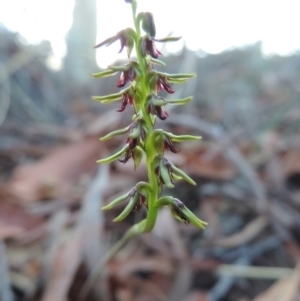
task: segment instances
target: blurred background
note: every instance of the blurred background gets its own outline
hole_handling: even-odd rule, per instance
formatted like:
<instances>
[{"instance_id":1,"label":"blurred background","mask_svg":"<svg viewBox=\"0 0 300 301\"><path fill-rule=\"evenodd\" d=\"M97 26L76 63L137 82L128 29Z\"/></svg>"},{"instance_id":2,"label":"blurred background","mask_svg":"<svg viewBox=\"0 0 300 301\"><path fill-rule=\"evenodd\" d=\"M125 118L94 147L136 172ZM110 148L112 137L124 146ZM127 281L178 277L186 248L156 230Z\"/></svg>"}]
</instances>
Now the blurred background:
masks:
<instances>
[{"instance_id":1,"label":"blurred background","mask_svg":"<svg viewBox=\"0 0 300 301\"><path fill-rule=\"evenodd\" d=\"M178 145L179 154L166 154L170 160L194 178L198 185L194 188L180 181L173 191L163 191L179 198L209 225L204 232L177 222L166 208L161 211L154 232L134 238L104 266L100 264L111 246L118 241L130 226L144 218L145 212L134 213L121 223L115 224L111 221L122 210L122 206L104 213L100 208L135 185L137 181L147 180L143 164L135 171L131 162L97 166L95 161L119 149L127 138L121 136L104 143L98 139L108 132L129 125L133 108L127 108L122 114L115 111L121 104L101 105L91 100L91 96L117 92L117 76L98 80L89 76L114 63L119 64L127 60L125 51L119 54L119 43L95 50L93 46L132 24L130 6L122 0L43 0L12 0L0 2L0 301L80 301L167 301L299 301L300 268L298 263L300 255L300 73L299 4L298 0L258 1L219 0L207 1L138 0L138 10L153 12L159 39L171 34L184 37L178 42L166 45L156 44L163 54L160 59L167 63L164 72L196 73L197 77L182 85L174 86L174 99L194 95L193 101L184 107L167 107L170 117L156 125L176 134L194 134L203 136L202 141Z\"/></svg>"}]
</instances>

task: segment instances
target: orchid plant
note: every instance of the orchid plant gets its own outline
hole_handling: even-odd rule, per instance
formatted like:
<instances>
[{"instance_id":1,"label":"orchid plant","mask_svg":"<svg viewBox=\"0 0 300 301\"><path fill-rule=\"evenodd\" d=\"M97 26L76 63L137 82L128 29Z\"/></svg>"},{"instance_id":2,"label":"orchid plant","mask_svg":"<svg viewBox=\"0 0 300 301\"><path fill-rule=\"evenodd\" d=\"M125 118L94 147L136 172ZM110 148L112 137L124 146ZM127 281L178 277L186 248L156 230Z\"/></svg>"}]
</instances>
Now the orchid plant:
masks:
<instances>
[{"instance_id":1,"label":"orchid plant","mask_svg":"<svg viewBox=\"0 0 300 301\"><path fill-rule=\"evenodd\" d=\"M181 37L168 37L161 39L157 39L153 15L148 12L141 12L137 14L137 5L136 0L124 0L132 6L134 28L124 29L94 47L97 48L110 45L118 40L121 45L120 52L126 48L129 62L120 66L109 66L107 70L91 75L97 78L101 78L121 73L116 86L121 89L118 93L102 96L96 96L92 98L103 104L109 104L116 101L121 100L121 105L117 112L123 112L128 105L132 106L134 112L131 124L124 128L113 131L99 140L106 141L117 135L127 134L126 144L117 152L109 157L96 161L100 163L108 163L118 160L123 163L133 158L135 169L139 166L143 157L145 157L148 174L148 182L139 182L127 192L102 208L102 210L108 210L123 202L128 202L121 214L113 220L119 222L126 218L132 211L138 211L144 206L147 210L146 218L129 229L116 249L134 235L151 231L155 225L160 208L168 206L174 217L186 224L190 223L202 230L208 224L197 217L178 199L172 196L161 196L164 185L168 188L174 188L174 182L182 179L193 185L197 184L185 172L170 162L163 154L167 151L178 153L173 142L181 142L189 140L198 140L202 137L187 135L176 135L155 127L157 118L164 120L169 116L166 110L166 105L183 105L191 101L192 96L181 99L165 99L158 94L162 89L171 95L174 91L171 84L180 84L195 76L194 74L169 74L155 70L154 65L166 66L159 58L161 52L155 47L155 42L175 42ZM134 48L136 59L131 57Z\"/></svg>"}]
</instances>

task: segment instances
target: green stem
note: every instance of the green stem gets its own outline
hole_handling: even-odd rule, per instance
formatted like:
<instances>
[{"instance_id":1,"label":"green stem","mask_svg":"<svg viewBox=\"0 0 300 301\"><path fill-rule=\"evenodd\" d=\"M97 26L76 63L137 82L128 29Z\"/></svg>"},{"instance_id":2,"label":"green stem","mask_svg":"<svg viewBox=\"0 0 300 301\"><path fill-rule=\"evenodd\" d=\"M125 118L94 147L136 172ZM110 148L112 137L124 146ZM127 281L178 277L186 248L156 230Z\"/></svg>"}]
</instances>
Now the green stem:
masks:
<instances>
[{"instance_id":1,"label":"green stem","mask_svg":"<svg viewBox=\"0 0 300 301\"><path fill-rule=\"evenodd\" d=\"M150 93L147 81L146 83L147 66L146 62L140 51L140 47L141 35L140 26L136 17L136 4L135 0L132 0L132 9L133 19L135 27L136 33L135 47L137 58L141 71L140 81L141 95L141 111L140 113L144 119L146 128L148 133L146 138L145 145L146 165L147 163L148 176L150 188L148 194L148 212L144 232L150 232L153 228L157 219L158 209L156 205L157 200L158 196L158 185L156 177L155 172L152 168L152 162L156 155L156 153L153 142L152 138L153 128L152 121L147 111L146 104L146 98Z\"/></svg>"}]
</instances>

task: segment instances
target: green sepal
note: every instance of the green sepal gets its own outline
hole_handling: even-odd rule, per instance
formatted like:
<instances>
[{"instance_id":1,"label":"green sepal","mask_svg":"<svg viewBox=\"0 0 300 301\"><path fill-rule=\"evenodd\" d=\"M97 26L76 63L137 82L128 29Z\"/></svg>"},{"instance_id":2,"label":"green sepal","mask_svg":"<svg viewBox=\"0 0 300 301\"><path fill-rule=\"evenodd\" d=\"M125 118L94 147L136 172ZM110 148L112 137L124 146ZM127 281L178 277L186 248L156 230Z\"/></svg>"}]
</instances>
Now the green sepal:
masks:
<instances>
[{"instance_id":1,"label":"green sepal","mask_svg":"<svg viewBox=\"0 0 300 301\"><path fill-rule=\"evenodd\" d=\"M121 72L129 70L131 68L131 64L126 64L124 65L117 66L109 65L108 68L110 68L112 70L119 72Z\"/></svg>"},{"instance_id":2,"label":"green sepal","mask_svg":"<svg viewBox=\"0 0 300 301\"><path fill-rule=\"evenodd\" d=\"M122 98L125 93L130 90L131 87L127 87L127 88L122 90L117 93L101 96L93 96L92 98L93 100L101 102L103 104L108 104L118 100Z\"/></svg>"},{"instance_id":3,"label":"green sepal","mask_svg":"<svg viewBox=\"0 0 300 301\"><path fill-rule=\"evenodd\" d=\"M138 192L143 193L144 193L148 194L152 189L149 183L145 182L141 182L143 181L139 182L136 185L136 189L137 187Z\"/></svg>"},{"instance_id":4,"label":"green sepal","mask_svg":"<svg viewBox=\"0 0 300 301\"><path fill-rule=\"evenodd\" d=\"M132 151L132 153L134 164L134 169L135 169L140 165L143 155L143 150L140 146L136 146Z\"/></svg>"},{"instance_id":5,"label":"green sepal","mask_svg":"<svg viewBox=\"0 0 300 301\"><path fill-rule=\"evenodd\" d=\"M125 133L129 130L130 126L128 126L122 129L116 130L114 131L109 133L103 137L100 138L100 141L107 141L113 137L119 135L121 135Z\"/></svg>"},{"instance_id":6,"label":"green sepal","mask_svg":"<svg viewBox=\"0 0 300 301\"><path fill-rule=\"evenodd\" d=\"M167 64L162 61L161 60L150 57L150 62L151 62L157 65L165 67L163 66L167 66L165 65Z\"/></svg>"},{"instance_id":7,"label":"green sepal","mask_svg":"<svg viewBox=\"0 0 300 301\"><path fill-rule=\"evenodd\" d=\"M110 203L107 205L101 208L101 209L105 211L108 210L112 209L114 207L127 199L129 195L128 196L129 192L127 192L127 193L121 196L114 200Z\"/></svg>"},{"instance_id":8,"label":"green sepal","mask_svg":"<svg viewBox=\"0 0 300 301\"><path fill-rule=\"evenodd\" d=\"M108 46L113 43L119 39L118 35L116 35L111 37L110 37L106 39L102 42L94 46L94 48L98 48L104 46L104 45Z\"/></svg>"},{"instance_id":9,"label":"green sepal","mask_svg":"<svg viewBox=\"0 0 300 301\"><path fill-rule=\"evenodd\" d=\"M153 96L151 99L153 104L156 106L163 106L167 104L167 102L162 98L157 97Z\"/></svg>"},{"instance_id":10,"label":"green sepal","mask_svg":"<svg viewBox=\"0 0 300 301\"><path fill-rule=\"evenodd\" d=\"M183 37L176 37L168 36L170 37L166 37L161 39L153 39L154 41L159 42L165 43L166 42L175 42L181 39Z\"/></svg>"},{"instance_id":11,"label":"green sepal","mask_svg":"<svg viewBox=\"0 0 300 301\"><path fill-rule=\"evenodd\" d=\"M203 137L199 136L185 135L175 135L171 133L167 132L164 131L164 134L170 138L171 138L171 140L175 142L192 141L196 141L201 139Z\"/></svg>"},{"instance_id":12,"label":"green sepal","mask_svg":"<svg viewBox=\"0 0 300 301\"><path fill-rule=\"evenodd\" d=\"M131 132L128 136L130 137L128 138L134 139L140 136L141 132L139 123L138 125L137 123L136 126L134 126Z\"/></svg>"},{"instance_id":13,"label":"green sepal","mask_svg":"<svg viewBox=\"0 0 300 301\"><path fill-rule=\"evenodd\" d=\"M130 37L134 39L136 38L136 34L135 30L129 27L124 30L123 31L126 38Z\"/></svg>"},{"instance_id":14,"label":"green sepal","mask_svg":"<svg viewBox=\"0 0 300 301\"><path fill-rule=\"evenodd\" d=\"M128 58L129 58L134 47L134 38L130 36L128 36L127 39L127 52Z\"/></svg>"},{"instance_id":15,"label":"green sepal","mask_svg":"<svg viewBox=\"0 0 300 301\"><path fill-rule=\"evenodd\" d=\"M190 96L182 99L168 99L165 101L169 104L178 105L182 105L186 104L192 100L193 98L194 97Z\"/></svg>"},{"instance_id":16,"label":"green sepal","mask_svg":"<svg viewBox=\"0 0 300 301\"><path fill-rule=\"evenodd\" d=\"M97 78L102 78L112 76L116 74L117 72L117 71L109 69L107 70L105 70L99 73L94 73L90 75L94 77Z\"/></svg>"},{"instance_id":17,"label":"green sepal","mask_svg":"<svg viewBox=\"0 0 300 301\"><path fill-rule=\"evenodd\" d=\"M175 105L182 105L186 104L192 100L193 98L193 96L185 97L187 98L177 99L165 99L161 97L153 95L149 95L147 98L147 102L152 101L154 105L159 106L163 106L168 104Z\"/></svg>"},{"instance_id":18,"label":"green sepal","mask_svg":"<svg viewBox=\"0 0 300 301\"><path fill-rule=\"evenodd\" d=\"M158 116L155 115L150 115L151 120L152 124L153 125L154 125L156 121L156 117Z\"/></svg>"},{"instance_id":19,"label":"green sepal","mask_svg":"<svg viewBox=\"0 0 300 301\"><path fill-rule=\"evenodd\" d=\"M170 83L182 83L186 81L191 78L195 77L197 75L195 74L183 74L185 73L179 74L171 74L160 72L155 72L159 75L166 78Z\"/></svg>"},{"instance_id":20,"label":"green sepal","mask_svg":"<svg viewBox=\"0 0 300 301\"><path fill-rule=\"evenodd\" d=\"M157 72L156 70L156 73L160 75L169 79L173 78L174 79L187 79L192 78L196 76L196 74L190 73L192 74L184 73L172 74L161 72Z\"/></svg>"},{"instance_id":21,"label":"green sepal","mask_svg":"<svg viewBox=\"0 0 300 301\"><path fill-rule=\"evenodd\" d=\"M114 219L113 218L113 222L119 222L126 218L132 211L137 201L138 195L138 193L135 193L135 195L131 197L127 205L123 211L122 210L121 214Z\"/></svg>"},{"instance_id":22,"label":"green sepal","mask_svg":"<svg viewBox=\"0 0 300 301\"><path fill-rule=\"evenodd\" d=\"M164 154L164 134L163 130L159 129L157 129L153 131L152 136L153 145L154 145L159 156Z\"/></svg>"},{"instance_id":23,"label":"green sepal","mask_svg":"<svg viewBox=\"0 0 300 301\"><path fill-rule=\"evenodd\" d=\"M172 176L175 181L179 181L183 179L182 177L177 175L173 173L172 172Z\"/></svg>"},{"instance_id":24,"label":"green sepal","mask_svg":"<svg viewBox=\"0 0 300 301\"><path fill-rule=\"evenodd\" d=\"M171 83L179 84L184 83L190 78L168 78L168 82Z\"/></svg>"},{"instance_id":25,"label":"green sepal","mask_svg":"<svg viewBox=\"0 0 300 301\"><path fill-rule=\"evenodd\" d=\"M145 82L147 82L150 90L150 93L156 94L157 86L158 74L156 72L152 71L151 71L147 73L146 77Z\"/></svg>"},{"instance_id":26,"label":"green sepal","mask_svg":"<svg viewBox=\"0 0 300 301\"><path fill-rule=\"evenodd\" d=\"M121 150L109 157L102 159L98 160L97 163L105 163L103 164L109 163L114 161L120 157L122 155L129 149L129 145L127 143Z\"/></svg>"},{"instance_id":27,"label":"green sepal","mask_svg":"<svg viewBox=\"0 0 300 301\"><path fill-rule=\"evenodd\" d=\"M123 37L127 38L126 39L126 44L128 48L128 38L134 39L136 35L135 31L131 28L127 28L127 29L122 30L117 33L117 34L113 36L108 38L95 46L94 47L94 48L98 48L104 46L104 45L108 46L115 42Z\"/></svg>"},{"instance_id":28,"label":"green sepal","mask_svg":"<svg viewBox=\"0 0 300 301\"><path fill-rule=\"evenodd\" d=\"M151 164L153 170L160 164L161 160L161 156L156 156L153 160Z\"/></svg>"},{"instance_id":29,"label":"green sepal","mask_svg":"<svg viewBox=\"0 0 300 301\"><path fill-rule=\"evenodd\" d=\"M186 217L189 222L196 227L201 229L205 229L205 225L206 226L209 224L206 222L201 220L191 211L185 206L184 207L182 210L183 213Z\"/></svg>"},{"instance_id":30,"label":"green sepal","mask_svg":"<svg viewBox=\"0 0 300 301\"><path fill-rule=\"evenodd\" d=\"M175 186L172 182L169 172L167 168L163 163L163 160L161 160L160 165L160 174L163 180L165 185L170 189L174 188Z\"/></svg>"},{"instance_id":31,"label":"green sepal","mask_svg":"<svg viewBox=\"0 0 300 301\"><path fill-rule=\"evenodd\" d=\"M169 206L174 217L187 225L190 223L196 227L197 227L201 229L205 229L205 226L209 224L201 220L192 213L184 204L184 203L177 199L173 198L173 203Z\"/></svg>"},{"instance_id":32,"label":"green sepal","mask_svg":"<svg viewBox=\"0 0 300 301\"><path fill-rule=\"evenodd\" d=\"M172 171L181 177L190 184L195 186L196 184L197 183L184 172L183 171L172 164L171 165Z\"/></svg>"},{"instance_id":33,"label":"green sepal","mask_svg":"<svg viewBox=\"0 0 300 301\"><path fill-rule=\"evenodd\" d=\"M140 119L140 115L138 114L133 114L132 119L132 121L138 121Z\"/></svg>"}]
</instances>

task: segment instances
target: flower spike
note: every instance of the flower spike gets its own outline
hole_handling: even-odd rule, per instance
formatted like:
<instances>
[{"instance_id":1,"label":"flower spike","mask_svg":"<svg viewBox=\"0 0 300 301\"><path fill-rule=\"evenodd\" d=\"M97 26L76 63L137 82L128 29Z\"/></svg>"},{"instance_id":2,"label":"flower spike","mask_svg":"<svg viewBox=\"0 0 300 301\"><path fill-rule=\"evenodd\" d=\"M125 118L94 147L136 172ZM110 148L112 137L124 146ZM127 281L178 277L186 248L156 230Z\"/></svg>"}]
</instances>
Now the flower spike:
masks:
<instances>
[{"instance_id":1,"label":"flower spike","mask_svg":"<svg viewBox=\"0 0 300 301\"><path fill-rule=\"evenodd\" d=\"M169 196L160 196L164 188L173 189L177 181L184 180L192 185L196 185L195 181L181 169L176 166L165 157L165 152L179 153L176 143L198 140L202 137L189 135L178 135L159 129L155 129L157 119L164 120L168 118L167 105L184 105L193 100L191 96L178 99L164 98L160 96L161 90L170 94L174 94L173 84L182 84L196 75L187 73L171 74L155 70L156 66L165 66L165 63L158 59L162 54L156 46L157 42L161 43L178 41L180 37L166 37L162 39L156 39L156 29L153 15L148 12L140 12L137 16L137 0L124 0L132 6L134 28L128 28L120 31L115 35L96 45L95 48L110 45L115 42L120 41L120 53L126 48L129 59L127 63L116 66L111 66L100 72L91 75L96 78L101 78L121 74L115 85L120 90L112 94L101 96L94 96L93 99L103 104L107 104L117 101L121 102L117 111L123 113L128 105L133 106L133 115L131 123L124 128L115 130L102 137L100 141L106 141L118 135L127 135L124 139L124 146L114 154L97 162L102 164L118 161L125 164L132 158L135 170L143 163L147 166L148 182L139 182L129 191L102 208L104 210L108 210L126 201L125 209L113 221L118 222L126 218L131 212L140 211L142 207L146 208L146 219L131 227L125 235L124 241L135 234L148 232L152 230L155 225L159 209L164 206L168 206L175 218L186 224L191 224L203 230L207 224L194 215L179 199ZM131 53L134 47L136 59L132 60Z\"/></svg>"}]
</instances>

